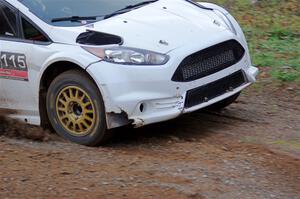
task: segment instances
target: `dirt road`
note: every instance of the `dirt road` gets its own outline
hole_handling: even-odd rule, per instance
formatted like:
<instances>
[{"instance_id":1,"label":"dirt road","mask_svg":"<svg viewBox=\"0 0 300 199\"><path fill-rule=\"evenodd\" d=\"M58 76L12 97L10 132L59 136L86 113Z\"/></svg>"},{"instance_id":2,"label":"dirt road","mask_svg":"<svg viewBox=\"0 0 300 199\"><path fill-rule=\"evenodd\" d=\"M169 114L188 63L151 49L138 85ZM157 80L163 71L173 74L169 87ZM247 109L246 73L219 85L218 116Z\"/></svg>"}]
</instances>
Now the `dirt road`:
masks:
<instances>
[{"instance_id":1,"label":"dirt road","mask_svg":"<svg viewBox=\"0 0 300 199\"><path fill-rule=\"evenodd\" d=\"M7 122L2 121L2 133L7 135L0 137L0 198L140 198L220 198L224 199L243 198L274 198L287 199L300 198L300 90L298 86L273 86L269 78L245 91L236 103L221 112L200 112L183 116L175 120L139 129L122 128L118 130L117 134L106 147L89 148L61 141L52 136L47 136L47 141L42 142L13 137L23 132L28 132L32 128L13 129L14 133L10 134L7 129ZM36 136L38 140L44 140L45 137Z\"/></svg>"}]
</instances>

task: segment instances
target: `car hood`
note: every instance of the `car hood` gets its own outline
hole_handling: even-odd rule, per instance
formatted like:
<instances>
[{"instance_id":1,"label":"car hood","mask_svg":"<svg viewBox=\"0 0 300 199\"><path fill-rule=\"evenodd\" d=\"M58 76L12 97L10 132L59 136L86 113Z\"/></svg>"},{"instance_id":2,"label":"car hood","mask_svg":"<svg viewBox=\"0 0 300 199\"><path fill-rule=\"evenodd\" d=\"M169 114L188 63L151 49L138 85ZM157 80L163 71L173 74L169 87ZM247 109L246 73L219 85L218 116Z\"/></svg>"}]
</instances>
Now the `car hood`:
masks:
<instances>
[{"instance_id":1,"label":"car hood","mask_svg":"<svg viewBox=\"0 0 300 199\"><path fill-rule=\"evenodd\" d=\"M53 28L49 35L53 40L54 42L78 45L76 43L76 39L80 34L89 30L111 34L119 36L123 39L123 46L145 49L162 53L166 53L174 49L194 42L199 39L207 40L219 34L224 31L230 32L226 25L223 24L218 16L211 10L200 8L184 0L161 0L156 2L126 13L85 26L75 27L53 27Z\"/></svg>"}]
</instances>

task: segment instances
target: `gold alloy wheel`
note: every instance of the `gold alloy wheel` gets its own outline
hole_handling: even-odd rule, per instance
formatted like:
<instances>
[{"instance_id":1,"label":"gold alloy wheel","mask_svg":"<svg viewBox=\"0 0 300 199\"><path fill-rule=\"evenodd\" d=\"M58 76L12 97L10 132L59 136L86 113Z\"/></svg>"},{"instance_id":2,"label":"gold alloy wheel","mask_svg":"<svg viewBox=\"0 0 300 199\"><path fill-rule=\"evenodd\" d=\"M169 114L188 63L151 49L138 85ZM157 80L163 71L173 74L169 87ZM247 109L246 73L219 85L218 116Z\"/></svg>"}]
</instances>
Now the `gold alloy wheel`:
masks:
<instances>
[{"instance_id":1,"label":"gold alloy wheel","mask_svg":"<svg viewBox=\"0 0 300 199\"><path fill-rule=\"evenodd\" d=\"M57 97L56 102L56 110L58 118L60 122L63 126L71 135L79 137L88 135L93 127L95 123L96 119L96 111L93 103L89 95L82 89L76 86L68 86L61 90Z\"/></svg>"}]
</instances>

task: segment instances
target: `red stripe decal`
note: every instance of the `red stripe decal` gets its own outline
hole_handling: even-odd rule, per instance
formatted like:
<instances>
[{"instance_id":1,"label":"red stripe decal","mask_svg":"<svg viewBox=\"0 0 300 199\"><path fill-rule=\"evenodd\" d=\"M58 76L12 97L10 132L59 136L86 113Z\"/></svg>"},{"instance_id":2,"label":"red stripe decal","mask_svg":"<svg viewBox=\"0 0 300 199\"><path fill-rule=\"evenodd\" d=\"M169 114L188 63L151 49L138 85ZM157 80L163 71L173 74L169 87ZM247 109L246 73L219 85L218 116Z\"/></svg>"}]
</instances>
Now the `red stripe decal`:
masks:
<instances>
[{"instance_id":1,"label":"red stripe decal","mask_svg":"<svg viewBox=\"0 0 300 199\"><path fill-rule=\"evenodd\" d=\"M4 77L18 79L24 79L28 80L28 71L13 70L7 69L1 69L0 67L0 77Z\"/></svg>"}]
</instances>

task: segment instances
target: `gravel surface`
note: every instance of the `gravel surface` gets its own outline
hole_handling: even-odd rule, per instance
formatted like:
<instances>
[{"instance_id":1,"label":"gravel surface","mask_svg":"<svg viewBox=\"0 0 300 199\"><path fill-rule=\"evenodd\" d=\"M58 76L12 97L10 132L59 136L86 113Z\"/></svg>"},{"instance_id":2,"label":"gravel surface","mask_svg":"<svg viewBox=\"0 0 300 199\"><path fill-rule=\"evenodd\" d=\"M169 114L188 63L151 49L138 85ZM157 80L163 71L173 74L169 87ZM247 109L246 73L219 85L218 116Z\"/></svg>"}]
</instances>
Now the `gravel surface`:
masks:
<instances>
[{"instance_id":1,"label":"gravel surface","mask_svg":"<svg viewBox=\"0 0 300 199\"><path fill-rule=\"evenodd\" d=\"M4 117L0 118L0 188L0 198L147 198L213 198L232 199L236 198L293 199L300 198L300 90L298 85L275 85L271 80L264 80L246 90L236 103L220 112L198 112L183 116L175 120L138 129L124 128L117 129L115 137L105 146L96 148L84 147L61 140L56 136L41 129L13 122Z\"/></svg>"}]
</instances>

